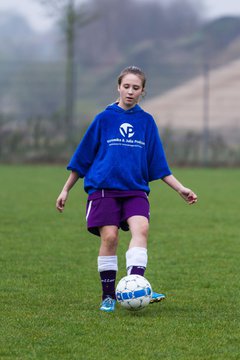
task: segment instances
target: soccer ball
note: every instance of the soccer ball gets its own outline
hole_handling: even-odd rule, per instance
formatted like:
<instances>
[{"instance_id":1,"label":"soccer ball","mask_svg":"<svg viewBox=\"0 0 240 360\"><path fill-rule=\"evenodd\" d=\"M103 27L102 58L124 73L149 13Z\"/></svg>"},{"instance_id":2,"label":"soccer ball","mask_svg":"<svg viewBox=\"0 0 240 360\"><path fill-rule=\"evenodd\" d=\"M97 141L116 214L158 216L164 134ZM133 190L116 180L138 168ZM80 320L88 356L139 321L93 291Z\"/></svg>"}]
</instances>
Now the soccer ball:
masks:
<instances>
[{"instance_id":1,"label":"soccer ball","mask_svg":"<svg viewBox=\"0 0 240 360\"><path fill-rule=\"evenodd\" d=\"M129 275L122 278L119 282L116 288L116 297L117 301L121 304L121 306L129 310L133 310L134 311L142 309L147 306L150 302L152 293L152 289L150 284L147 279L142 276L138 275Z\"/></svg>"}]
</instances>

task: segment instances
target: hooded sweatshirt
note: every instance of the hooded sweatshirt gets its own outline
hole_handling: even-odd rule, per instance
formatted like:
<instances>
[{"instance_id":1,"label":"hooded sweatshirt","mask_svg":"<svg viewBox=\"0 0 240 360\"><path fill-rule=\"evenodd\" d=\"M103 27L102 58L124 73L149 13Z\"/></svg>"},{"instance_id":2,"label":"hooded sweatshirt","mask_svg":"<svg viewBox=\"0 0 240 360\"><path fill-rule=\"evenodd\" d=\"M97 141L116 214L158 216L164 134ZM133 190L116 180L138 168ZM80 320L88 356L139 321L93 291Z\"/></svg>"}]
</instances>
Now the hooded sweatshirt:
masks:
<instances>
[{"instance_id":1,"label":"hooded sweatshirt","mask_svg":"<svg viewBox=\"0 0 240 360\"><path fill-rule=\"evenodd\" d=\"M115 103L109 106L94 119L72 157L66 169L77 172L80 178L84 178L84 189L89 194L102 189L121 190L125 191L134 190L139 190L150 193L149 182L154 180L159 179L171 174L166 159L156 124L152 116L144 111L138 105L128 110L124 110Z\"/></svg>"}]
</instances>

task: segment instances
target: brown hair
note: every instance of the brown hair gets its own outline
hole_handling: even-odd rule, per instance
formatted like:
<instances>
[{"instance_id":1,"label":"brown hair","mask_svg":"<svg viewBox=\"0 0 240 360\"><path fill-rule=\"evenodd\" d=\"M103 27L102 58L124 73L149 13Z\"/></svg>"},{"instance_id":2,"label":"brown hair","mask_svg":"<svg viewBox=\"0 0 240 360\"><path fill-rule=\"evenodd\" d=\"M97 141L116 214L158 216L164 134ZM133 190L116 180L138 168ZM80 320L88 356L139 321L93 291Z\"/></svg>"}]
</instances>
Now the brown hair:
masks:
<instances>
[{"instance_id":1,"label":"brown hair","mask_svg":"<svg viewBox=\"0 0 240 360\"><path fill-rule=\"evenodd\" d=\"M138 76L142 81L143 90L145 88L146 80L146 78L144 72L139 68L135 66L129 66L122 70L118 78L118 84L120 87L123 77L128 74L133 74Z\"/></svg>"}]
</instances>

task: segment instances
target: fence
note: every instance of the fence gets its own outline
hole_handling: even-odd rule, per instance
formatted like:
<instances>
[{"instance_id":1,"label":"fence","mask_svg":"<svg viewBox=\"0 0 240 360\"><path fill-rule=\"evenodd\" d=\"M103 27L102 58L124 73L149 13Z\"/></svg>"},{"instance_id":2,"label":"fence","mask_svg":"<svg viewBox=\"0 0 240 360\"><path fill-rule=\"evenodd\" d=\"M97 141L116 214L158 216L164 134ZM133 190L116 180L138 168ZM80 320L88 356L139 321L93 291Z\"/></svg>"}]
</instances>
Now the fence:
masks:
<instances>
[{"instance_id":1,"label":"fence","mask_svg":"<svg viewBox=\"0 0 240 360\"><path fill-rule=\"evenodd\" d=\"M73 135L70 142L66 135L65 112L65 66L64 62L52 63L0 63L0 162L53 162L66 161L81 137L87 126L97 112L108 103L114 100L117 95L112 93L115 83L116 76L112 76L108 68L98 69L82 69L76 66L75 97ZM240 133L240 61L236 60L223 66L204 66L194 63L177 68L173 66L166 69L167 60L158 70L157 66L147 67L148 85L154 89L142 104L145 109L153 114L159 126L168 157L173 164L188 165L229 165L234 166L240 164L240 149L239 145ZM158 96L158 89L162 92Z\"/></svg>"}]
</instances>

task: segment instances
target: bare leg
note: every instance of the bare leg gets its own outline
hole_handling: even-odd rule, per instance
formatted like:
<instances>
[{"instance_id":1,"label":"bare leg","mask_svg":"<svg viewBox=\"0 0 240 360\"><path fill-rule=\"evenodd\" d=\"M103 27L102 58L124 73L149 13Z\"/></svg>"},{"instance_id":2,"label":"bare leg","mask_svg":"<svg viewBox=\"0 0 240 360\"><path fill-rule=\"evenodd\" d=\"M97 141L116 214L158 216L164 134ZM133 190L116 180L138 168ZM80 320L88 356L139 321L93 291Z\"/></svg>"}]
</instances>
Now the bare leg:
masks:
<instances>
[{"instance_id":1,"label":"bare leg","mask_svg":"<svg viewBox=\"0 0 240 360\"><path fill-rule=\"evenodd\" d=\"M132 237L129 245L129 249L134 247L138 247L147 248L147 242L149 226L149 223L147 218L143 216L132 216L126 221L128 222L131 234Z\"/></svg>"},{"instance_id":2,"label":"bare leg","mask_svg":"<svg viewBox=\"0 0 240 360\"><path fill-rule=\"evenodd\" d=\"M99 251L99 256L111 256L116 255L117 248L118 244L118 228L115 226L104 226L99 228L101 239L101 243Z\"/></svg>"}]
</instances>

